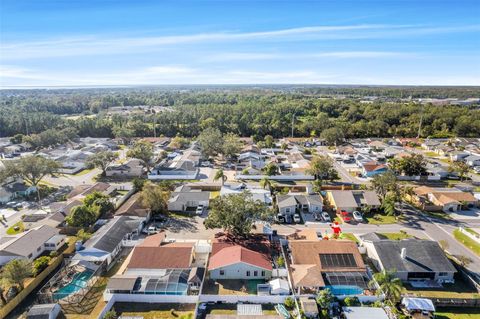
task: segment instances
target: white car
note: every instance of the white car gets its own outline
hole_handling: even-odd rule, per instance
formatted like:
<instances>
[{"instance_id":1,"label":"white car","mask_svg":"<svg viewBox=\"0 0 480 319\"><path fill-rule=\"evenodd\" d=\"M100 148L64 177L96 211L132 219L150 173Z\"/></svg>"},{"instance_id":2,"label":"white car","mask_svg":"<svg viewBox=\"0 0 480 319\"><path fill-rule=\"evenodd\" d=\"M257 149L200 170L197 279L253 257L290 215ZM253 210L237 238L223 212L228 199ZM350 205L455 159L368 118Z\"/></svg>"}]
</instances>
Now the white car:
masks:
<instances>
[{"instance_id":1,"label":"white car","mask_svg":"<svg viewBox=\"0 0 480 319\"><path fill-rule=\"evenodd\" d=\"M204 210L204 206L203 205L199 205L196 210L195 214L199 216L201 216L202 215Z\"/></svg>"},{"instance_id":2,"label":"white car","mask_svg":"<svg viewBox=\"0 0 480 319\"><path fill-rule=\"evenodd\" d=\"M331 222L331 220L330 215L326 212L322 212L321 215L325 222Z\"/></svg>"},{"instance_id":3,"label":"white car","mask_svg":"<svg viewBox=\"0 0 480 319\"><path fill-rule=\"evenodd\" d=\"M480 166L476 166L473 168L476 173L480 174Z\"/></svg>"},{"instance_id":4,"label":"white car","mask_svg":"<svg viewBox=\"0 0 480 319\"><path fill-rule=\"evenodd\" d=\"M150 226L149 228L148 226L147 233L148 235L152 235L157 233L157 228L154 226Z\"/></svg>"},{"instance_id":5,"label":"white car","mask_svg":"<svg viewBox=\"0 0 480 319\"><path fill-rule=\"evenodd\" d=\"M297 212L295 215L294 213L293 219L295 223L301 223L301 218L299 214Z\"/></svg>"},{"instance_id":6,"label":"white car","mask_svg":"<svg viewBox=\"0 0 480 319\"><path fill-rule=\"evenodd\" d=\"M358 211L354 211L353 214L353 219L357 222L362 222L364 221L363 218L362 214Z\"/></svg>"}]
</instances>

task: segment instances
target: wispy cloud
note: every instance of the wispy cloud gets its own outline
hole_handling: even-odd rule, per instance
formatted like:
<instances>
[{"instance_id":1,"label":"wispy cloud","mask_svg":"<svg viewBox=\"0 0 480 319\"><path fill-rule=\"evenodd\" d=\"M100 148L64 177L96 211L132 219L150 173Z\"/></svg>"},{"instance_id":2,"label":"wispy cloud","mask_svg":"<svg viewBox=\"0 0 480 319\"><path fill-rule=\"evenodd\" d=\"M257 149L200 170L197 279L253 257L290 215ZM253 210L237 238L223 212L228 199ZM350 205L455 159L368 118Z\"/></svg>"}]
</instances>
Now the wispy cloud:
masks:
<instances>
[{"instance_id":1,"label":"wispy cloud","mask_svg":"<svg viewBox=\"0 0 480 319\"><path fill-rule=\"evenodd\" d=\"M418 36L449 33L470 32L480 31L480 25L470 25L453 27L408 25L390 25L379 24L375 25L314 26L255 32L226 32L204 33L181 35L167 35L154 37L138 36L140 37L96 36L67 37L37 41L8 43L3 41L1 49L1 59L4 61L24 59L61 57L70 56L111 55L139 52L159 51L176 45L206 43L258 41L280 41L278 42L313 40L319 41L324 40L386 38L409 36Z\"/></svg>"}]
</instances>

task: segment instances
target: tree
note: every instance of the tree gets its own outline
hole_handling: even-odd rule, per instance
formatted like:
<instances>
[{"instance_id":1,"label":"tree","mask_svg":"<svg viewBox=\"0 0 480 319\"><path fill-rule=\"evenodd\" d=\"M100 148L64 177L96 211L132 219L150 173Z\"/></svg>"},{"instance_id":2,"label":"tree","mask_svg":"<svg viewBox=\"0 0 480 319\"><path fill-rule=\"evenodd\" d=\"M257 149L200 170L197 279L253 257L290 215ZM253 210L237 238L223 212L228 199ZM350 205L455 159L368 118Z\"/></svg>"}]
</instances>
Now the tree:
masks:
<instances>
[{"instance_id":1,"label":"tree","mask_svg":"<svg viewBox=\"0 0 480 319\"><path fill-rule=\"evenodd\" d=\"M449 166L449 167L448 171L451 173L457 173L460 178L461 181L463 181L468 174L470 169L470 168L466 163L458 161L454 162Z\"/></svg>"},{"instance_id":2,"label":"tree","mask_svg":"<svg viewBox=\"0 0 480 319\"><path fill-rule=\"evenodd\" d=\"M261 179L259 183L262 188L265 189L269 188L268 189L272 195L273 191L273 188L275 184L270 178L266 177L265 177Z\"/></svg>"},{"instance_id":3,"label":"tree","mask_svg":"<svg viewBox=\"0 0 480 319\"><path fill-rule=\"evenodd\" d=\"M221 180L221 183L223 187L225 180L226 182L227 177L224 173L223 169L219 169L215 174L214 179L214 181Z\"/></svg>"},{"instance_id":4,"label":"tree","mask_svg":"<svg viewBox=\"0 0 480 319\"><path fill-rule=\"evenodd\" d=\"M80 205L82 206L77 206L72 208L70 215L65 218L66 221L69 226L78 227L82 227L86 228L92 226L98 218L94 208L84 205Z\"/></svg>"},{"instance_id":5,"label":"tree","mask_svg":"<svg viewBox=\"0 0 480 319\"><path fill-rule=\"evenodd\" d=\"M340 128L336 127L332 127L324 130L322 132L320 136L324 139L328 145L337 145L343 143L345 137L343 132Z\"/></svg>"},{"instance_id":6,"label":"tree","mask_svg":"<svg viewBox=\"0 0 480 319\"><path fill-rule=\"evenodd\" d=\"M114 152L106 150L107 151L101 151L90 156L88 158L86 162L87 166L94 167L96 167L102 170L102 176L106 176L106 170L108 166L118 158L118 154Z\"/></svg>"},{"instance_id":7,"label":"tree","mask_svg":"<svg viewBox=\"0 0 480 319\"><path fill-rule=\"evenodd\" d=\"M116 319L118 318L118 314L116 313L115 309L112 308L111 310L107 311L103 317L103 319Z\"/></svg>"},{"instance_id":8,"label":"tree","mask_svg":"<svg viewBox=\"0 0 480 319\"><path fill-rule=\"evenodd\" d=\"M330 289L327 288L322 290L317 294L316 299L317 304L323 309L329 309L334 299L334 297Z\"/></svg>"},{"instance_id":9,"label":"tree","mask_svg":"<svg viewBox=\"0 0 480 319\"><path fill-rule=\"evenodd\" d=\"M293 298L289 297L287 297L286 299L285 297L284 304L287 309L293 309L295 305L295 302Z\"/></svg>"},{"instance_id":10,"label":"tree","mask_svg":"<svg viewBox=\"0 0 480 319\"><path fill-rule=\"evenodd\" d=\"M47 256L42 256L40 257L39 257L33 261L33 273L35 276L42 272L45 268L47 268L51 260L51 257Z\"/></svg>"},{"instance_id":11,"label":"tree","mask_svg":"<svg viewBox=\"0 0 480 319\"><path fill-rule=\"evenodd\" d=\"M369 287L374 288L380 288L376 291L377 296L384 294L386 300L391 302L393 304L397 303L400 299L403 287L401 280L395 276L395 271L390 271L384 270L381 272L375 273L372 280L369 283Z\"/></svg>"},{"instance_id":12,"label":"tree","mask_svg":"<svg viewBox=\"0 0 480 319\"><path fill-rule=\"evenodd\" d=\"M78 239L79 239L83 242L84 242L91 238L92 234L88 232L87 233L84 229L80 229L77 233L76 235Z\"/></svg>"},{"instance_id":13,"label":"tree","mask_svg":"<svg viewBox=\"0 0 480 319\"><path fill-rule=\"evenodd\" d=\"M185 148L188 144L189 143L187 139L183 137L176 135L171 141L169 145L170 148L175 149L181 149Z\"/></svg>"},{"instance_id":14,"label":"tree","mask_svg":"<svg viewBox=\"0 0 480 319\"><path fill-rule=\"evenodd\" d=\"M316 180L326 179L331 181L335 180L339 178L338 173L333 165L333 161L330 157L321 155L320 156L316 156L312 159L310 163L310 167L307 171L307 173L313 175Z\"/></svg>"},{"instance_id":15,"label":"tree","mask_svg":"<svg viewBox=\"0 0 480 319\"><path fill-rule=\"evenodd\" d=\"M133 188L137 191L141 191L146 182L146 179L142 178L139 178L137 177L132 180Z\"/></svg>"},{"instance_id":16,"label":"tree","mask_svg":"<svg viewBox=\"0 0 480 319\"><path fill-rule=\"evenodd\" d=\"M263 169L264 173L268 176L278 175L278 170L279 170L277 165L275 163L271 162L267 164L266 164Z\"/></svg>"},{"instance_id":17,"label":"tree","mask_svg":"<svg viewBox=\"0 0 480 319\"><path fill-rule=\"evenodd\" d=\"M392 172L391 171L387 171L386 173L380 174L375 175L372 179L372 184L373 188L382 199L384 199L388 191L389 192L398 192L397 179L396 175Z\"/></svg>"},{"instance_id":18,"label":"tree","mask_svg":"<svg viewBox=\"0 0 480 319\"><path fill-rule=\"evenodd\" d=\"M85 197L83 201L85 205L91 208L96 213L97 217L104 216L113 211L115 207L111 201L109 196L96 191L90 194L89 194Z\"/></svg>"},{"instance_id":19,"label":"tree","mask_svg":"<svg viewBox=\"0 0 480 319\"><path fill-rule=\"evenodd\" d=\"M274 145L274 138L270 135L266 135L264 139L265 147L268 148L272 148Z\"/></svg>"},{"instance_id":20,"label":"tree","mask_svg":"<svg viewBox=\"0 0 480 319\"><path fill-rule=\"evenodd\" d=\"M209 127L202 131L198 137L198 142L200 145L203 153L205 157L210 158L208 157L213 157L222 152L223 140L221 131L217 128Z\"/></svg>"},{"instance_id":21,"label":"tree","mask_svg":"<svg viewBox=\"0 0 480 319\"><path fill-rule=\"evenodd\" d=\"M141 165L148 171L146 172L150 172L153 163L152 163L154 155L153 149L153 145L151 144L147 141L137 141L131 149L127 152L127 156L131 158L135 158L141 161Z\"/></svg>"},{"instance_id":22,"label":"tree","mask_svg":"<svg viewBox=\"0 0 480 319\"><path fill-rule=\"evenodd\" d=\"M6 177L18 177L36 188L38 201L40 201L40 191L38 185L42 180L42 179L48 175L52 175L56 173L61 166L55 161L38 155L32 155L30 156L26 156L14 161L8 161L4 162L5 167L5 171L4 173Z\"/></svg>"},{"instance_id":23,"label":"tree","mask_svg":"<svg viewBox=\"0 0 480 319\"><path fill-rule=\"evenodd\" d=\"M11 286L18 286L22 291L24 288L24 283L25 279L32 276L32 265L29 261L20 259L14 259L9 262L3 267L2 272L0 276L2 281Z\"/></svg>"},{"instance_id":24,"label":"tree","mask_svg":"<svg viewBox=\"0 0 480 319\"><path fill-rule=\"evenodd\" d=\"M242 146L238 136L232 133L227 133L223 138L222 154L228 158L232 158L241 151Z\"/></svg>"},{"instance_id":25,"label":"tree","mask_svg":"<svg viewBox=\"0 0 480 319\"><path fill-rule=\"evenodd\" d=\"M395 206L396 200L397 198L395 194L391 192L389 192L383 200L382 205L383 211L384 209L385 214L390 216L394 215L396 211Z\"/></svg>"},{"instance_id":26,"label":"tree","mask_svg":"<svg viewBox=\"0 0 480 319\"><path fill-rule=\"evenodd\" d=\"M245 236L249 234L255 221L269 219L273 213L261 202L253 200L251 194L248 192L243 192L238 194L230 194L218 197L211 201L209 214L204 223L207 229L220 228L236 236Z\"/></svg>"},{"instance_id":27,"label":"tree","mask_svg":"<svg viewBox=\"0 0 480 319\"><path fill-rule=\"evenodd\" d=\"M150 182L146 182L141 193L141 200L143 204L155 214L164 214L164 215L168 214L167 203L170 196L170 191L168 188L157 185Z\"/></svg>"},{"instance_id":28,"label":"tree","mask_svg":"<svg viewBox=\"0 0 480 319\"><path fill-rule=\"evenodd\" d=\"M360 301L359 301L358 297L346 297L344 300L345 305L348 307L358 306L360 305Z\"/></svg>"},{"instance_id":29,"label":"tree","mask_svg":"<svg viewBox=\"0 0 480 319\"><path fill-rule=\"evenodd\" d=\"M425 160L423 156L419 154L413 154L410 156L404 157L399 160L392 160L389 162L390 166L393 170L399 174L403 174L407 176L418 176L426 174L426 164Z\"/></svg>"}]
</instances>

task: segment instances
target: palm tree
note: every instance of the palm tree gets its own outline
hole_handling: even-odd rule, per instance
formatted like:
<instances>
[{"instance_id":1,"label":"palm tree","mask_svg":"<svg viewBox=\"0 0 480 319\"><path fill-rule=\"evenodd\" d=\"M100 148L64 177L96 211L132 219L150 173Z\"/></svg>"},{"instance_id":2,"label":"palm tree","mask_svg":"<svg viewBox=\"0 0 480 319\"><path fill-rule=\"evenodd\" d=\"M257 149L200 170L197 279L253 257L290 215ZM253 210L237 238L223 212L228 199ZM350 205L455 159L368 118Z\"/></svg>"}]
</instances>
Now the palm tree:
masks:
<instances>
[{"instance_id":1,"label":"palm tree","mask_svg":"<svg viewBox=\"0 0 480 319\"><path fill-rule=\"evenodd\" d=\"M216 181L220 179L222 184L223 187L225 181L226 181L227 178L225 174L224 173L223 169L219 169L216 173L214 177L214 181Z\"/></svg>"},{"instance_id":2,"label":"palm tree","mask_svg":"<svg viewBox=\"0 0 480 319\"><path fill-rule=\"evenodd\" d=\"M395 271L390 271L384 270L381 272L373 274L373 279L369 283L369 287L374 289L378 285L377 295L381 295L382 293L385 295L385 299L393 303L397 303L400 299L403 287L401 280L395 276Z\"/></svg>"},{"instance_id":3,"label":"palm tree","mask_svg":"<svg viewBox=\"0 0 480 319\"><path fill-rule=\"evenodd\" d=\"M271 193L273 193L273 187L275 184L272 180L267 177L265 177L261 179L259 183L261 184L259 185L265 189L268 188Z\"/></svg>"}]
</instances>

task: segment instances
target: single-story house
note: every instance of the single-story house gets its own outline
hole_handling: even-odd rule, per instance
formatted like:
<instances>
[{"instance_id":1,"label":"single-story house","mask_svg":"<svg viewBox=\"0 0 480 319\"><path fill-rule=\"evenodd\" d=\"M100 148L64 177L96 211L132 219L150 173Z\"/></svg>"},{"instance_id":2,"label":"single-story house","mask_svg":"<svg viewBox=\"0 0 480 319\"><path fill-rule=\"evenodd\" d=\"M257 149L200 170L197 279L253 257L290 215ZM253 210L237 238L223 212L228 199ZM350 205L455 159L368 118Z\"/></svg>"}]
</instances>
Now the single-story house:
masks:
<instances>
[{"instance_id":1,"label":"single-story house","mask_svg":"<svg viewBox=\"0 0 480 319\"><path fill-rule=\"evenodd\" d=\"M472 195L471 193L462 191L456 188L439 188L422 186L414 189L413 199L418 203L426 207L430 203L441 208L445 212L454 212L466 208L474 207L479 205L479 200Z\"/></svg>"},{"instance_id":2,"label":"single-story house","mask_svg":"<svg viewBox=\"0 0 480 319\"><path fill-rule=\"evenodd\" d=\"M37 304L31 307L27 313L26 319L56 319L59 317L62 310L59 304L53 303L51 304Z\"/></svg>"},{"instance_id":3,"label":"single-story house","mask_svg":"<svg viewBox=\"0 0 480 319\"><path fill-rule=\"evenodd\" d=\"M273 200L271 194L269 190L258 187L252 187L244 183L238 184L226 184L222 186L220 191L220 195L223 196L230 194L239 194L247 190L251 195L253 200L258 200L268 206L272 205Z\"/></svg>"},{"instance_id":4,"label":"single-story house","mask_svg":"<svg viewBox=\"0 0 480 319\"><path fill-rule=\"evenodd\" d=\"M478 166L480 165L480 156L474 155L470 155L466 157L465 156L464 160L467 165L471 167Z\"/></svg>"},{"instance_id":5,"label":"single-story house","mask_svg":"<svg viewBox=\"0 0 480 319\"><path fill-rule=\"evenodd\" d=\"M289 243L290 252L292 280L294 287L299 294L304 293L315 293L327 287L343 286L347 285L353 287L352 292L355 294L361 294L368 286L369 279L365 265L356 243L346 240L290 240ZM331 289L334 294L338 293L335 289Z\"/></svg>"},{"instance_id":6,"label":"single-story house","mask_svg":"<svg viewBox=\"0 0 480 319\"><path fill-rule=\"evenodd\" d=\"M365 177L372 177L379 174L385 173L388 169L387 165L375 162L376 161L371 161L366 163L362 163L361 167L362 171L362 176Z\"/></svg>"},{"instance_id":7,"label":"single-story house","mask_svg":"<svg viewBox=\"0 0 480 319\"><path fill-rule=\"evenodd\" d=\"M379 199L377 195L374 191L360 190L333 190L331 191L327 191L327 199L330 205L337 211L342 211L352 212L363 207L369 206L373 209L379 208L381 204Z\"/></svg>"},{"instance_id":8,"label":"single-story house","mask_svg":"<svg viewBox=\"0 0 480 319\"><path fill-rule=\"evenodd\" d=\"M105 195L111 196L117 189L117 187L112 185L108 183L100 182L98 182L93 185L87 185L85 184L77 186L67 195L67 199L78 198L76 199L81 199L90 194L95 192L99 192Z\"/></svg>"},{"instance_id":9,"label":"single-story house","mask_svg":"<svg viewBox=\"0 0 480 319\"><path fill-rule=\"evenodd\" d=\"M155 247L138 245L132 251L125 273L127 275L153 275L160 270L165 269L190 269L193 261L195 249L193 243L170 243L165 245Z\"/></svg>"},{"instance_id":10,"label":"single-story house","mask_svg":"<svg viewBox=\"0 0 480 319\"><path fill-rule=\"evenodd\" d=\"M383 308L371 307L343 307L342 309L343 315L345 319L389 319L389 317Z\"/></svg>"},{"instance_id":11,"label":"single-story house","mask_svg":"<svg viewBox=\"0 0 480 319\"><path fill-rule=\"evenodd\" d=\"M434 280L438 282L453 282L456 269L448 259L437 242L428 240L413 239L397 240L391 240L379 238L375 239L370 236L362 238L362 244L366 249L369 257L378 269L391 271L394 270L398 278L405 282L418 281Z\"/></svg>"},{"instance_id":12,"label":"single-story house","mask_svg":"<svg viewBox=\"0 0 480 319\"><path fill-rule=\"evenodd\" d=\"M126 162L122 164L115 164L109 165L106 169L106 176L111 177L140 177L143 173L143 168L140 160L136 159L131 159Z\"/></svg>"},{"instance_id":13,"label":"single-story house","mask_svg":"<svg viewBox=\"0 0 480 319\"><path fill-rule=\"evenodd\" d=\"M10 183L0 186L0 204L4 204L15 199L22 197L27 196L36 192L36 187L32 186L27 186L24 182L15 181Z\"/></svg>"},{"instance_id":14,"label":"single-story house","mask_svg":"<svg viewBox=\"0 0 480 319\"><path fill-rule=\"evenodd\" d=\"M145 221L149 221L151 217L151 211L143 203L140 191L130 196L127 201L124 202L115 212L115 216L133 216L140 217L145 219Z\"/></svg>"},{"instance_id":15,"label":"single-story house","mask_svg":"<svg viewBox=\"0 0 480 319\"><path fill-rule=\"evenodd\" d=\"M197 165L193 161L189 160L181 160L172 162L168 165L162 165L155 167L152 171L148 176L148 179L153 180L193 180L197 179L199 172Z\"/></svg>"},{"instance_id":16,"label":"single-story house","mask_svg":"<svg viewBox=\"0 0 480 319\"><path fill-rule=\"evenodd\" d=\"M96 263L105 263L108 267L122 249L127 242L133 240L141 230L144 224L144 218L125 216L119 216L110 220L96 231L92 237L83 244L82 248L77 252L73 258L73 260L83 260Z\"/></svg>"},{"instance_id":17,"label":"single-story house","mask_svg":"<svg viewBox=\"0 0 480 319\"><path fill-rule=\"evenodd\" d=\"M285 215L293 215L297 209L311 213L317 212L321 212L323 208L323 198L319 195L287 194L285 195L277 195L277 206L280 214Z\"/></svg>"},{"instance_id":18,"label":"single-story house","mask_svg":"<svg viewBox=\"0 0 480 319\"><path fill-rule=\"evenodd\" d=\"M44 225L28 230L16 236L6 237L1 238L0 243L0 265L4 265L14 259L23 259L32 261L46 251L56 251L64 245L66 236L58 234L58 230L52 227L45 225Z\"/></svg>"},{"instance_id":19,"label":"single-story house","mask_svg":"<svg viewBox=\"0 0 480 319\"><path fill-rule=\"evenodd\" d=\"M197 206L202 205L207 208L209 204L210 192L197 189L193 189L187 186L183 185L178 187L172 192L168 201L168 211L178 211L180 212L187 211L190 209L195 209Z\"/></svg>"},{"instance_id":20,"label":"single-story house","mask_svg":"<svg viewBox=\"0 0 480 319\"><path fill-rule=\"evenodd\" d=\"M268 241L260 239L257 243L251 242L254 245L249 245L225 239L215 239L212 244L212 251L209 260L208 269L211 279L215 280L228 279L270 279L272 275L272 263L269 252L270 248ZM259 249L253 250L254 247Z\"/></svg>"}]
</instances>

